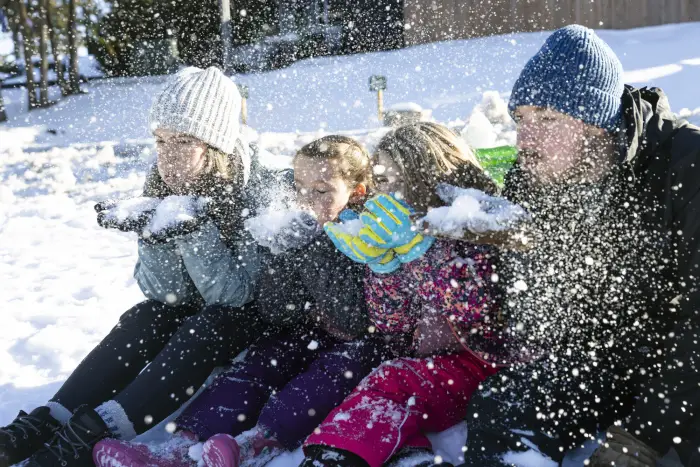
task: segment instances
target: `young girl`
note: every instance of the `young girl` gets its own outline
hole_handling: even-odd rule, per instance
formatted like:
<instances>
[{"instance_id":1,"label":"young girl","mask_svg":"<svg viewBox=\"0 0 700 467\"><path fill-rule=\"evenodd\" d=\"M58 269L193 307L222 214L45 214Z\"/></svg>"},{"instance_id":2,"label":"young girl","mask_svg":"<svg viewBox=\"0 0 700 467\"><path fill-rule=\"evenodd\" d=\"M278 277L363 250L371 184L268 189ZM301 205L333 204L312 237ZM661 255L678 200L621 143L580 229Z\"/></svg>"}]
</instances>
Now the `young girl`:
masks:
<instances>
[{"instance_id":1,"label":"young girl","mask_svg":"<svg viewBox=\"0 0 700 467\"><path fill-rule=\"evenodd\" d=\"M430 449L430 443L423 433L442 431L462 420L470 397L484 379L497 371L497 365L470 346L485 339L489 321L494 317L490 247L473 245L460 241L435 240L411 229L411 208L420 214L443 204L435 193L439 183L475 188L490 193L495 192L495 184L482 171L472 151L449 129L433 123L418 123L399 128L382 139L377 147L375 171L378 191L384 193L365 203L367 210L361 217L364 227L350 243L356 246L366 243L385 250L385 254L394 258L380 266L372 259L365 290L370 317L378 329L388 333L413 333L413 358L402 358L386 363L370 374L348 398L328 416L306 441L304 466L381 466L403 447ZM343 250L347 242L338 239L337 227L330 223L325 230ZM457 336L457 331L469 331L469 347Z\"/></svg>"},{"instance_id":2,"label":"young girl","mask_svg":"<svg viewBox=\"0 0 700 467\"><path fill-rule=\"evenodd\" d=\"M250 150L240 142L239 112L242 100L235 84L217 69L187 68L170 79L153 103L149 121L156 138L157 165L148 173L142 198L98 204L98 220L101 226L135 232L139 237L135 278L148 300L124 313L116 326L81 363L49 402L28 414L23 412L9 425L0 430L0 465L13 465L32 455L31 466L92 466L92 447L105 436L129 439L157 424L187 401L217 366L226 364L259 336L259 320L247 303L251 301L259 267L259 253L242 229L244 210L254 210L254 201L261 196L257 185L270 182L251 159ZM173 208L184 208L186 216L171 218L166 215Z\"/></svg>"},{"instance_id":3,"label":"young girl","mask_svg":"<svg viewBox=\"0 0 700 467\"><path fill-rule=\"evenodd\" d=\"M367 334L369 324L363 298L363 266L352 262L335 249L320 227L323 223L337 219L346 206L362 204L371 180L370 156L355 140L341 136L328 136L303 147L294 158L294 175L298 203L311 209L315 218L300 222L294 232L282 232L305 246L269 258L264 267L256 300L261 314L270 322L287 325L287 329L272 337L263 339L250 348L243 361L217 378L216 382L198 397L175 422L179 430L173 441L155 450L142 445L111 441L100 442L93 453L97 466L195 465L188 453L192 444L203 441L203 461L208 466L237 466L241 461L254 460L255 465L262 465L282 449L295 449L323 418L346 397L365 375L382 362L385 351L385 340ZM276 244L289 244L283 239Z\"/></svg>"}]
</instances>

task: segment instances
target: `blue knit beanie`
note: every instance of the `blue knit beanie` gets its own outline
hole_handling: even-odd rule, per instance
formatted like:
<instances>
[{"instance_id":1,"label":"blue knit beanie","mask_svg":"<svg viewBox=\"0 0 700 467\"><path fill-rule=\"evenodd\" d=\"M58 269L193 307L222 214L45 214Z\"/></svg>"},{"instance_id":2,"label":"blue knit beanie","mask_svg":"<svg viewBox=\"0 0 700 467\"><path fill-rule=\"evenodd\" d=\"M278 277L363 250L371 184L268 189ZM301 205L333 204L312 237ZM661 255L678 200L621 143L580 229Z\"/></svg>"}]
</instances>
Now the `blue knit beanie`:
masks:
<instances>
[{"instance_id":1,"label":"blue knit beanie","mask_svg":"<svg viewBox=\"0 0 700 467\"><path fill-rule=\"evenodd\" d=\"M509 109L511 116L517 107L526 105L551 108L592 125L611 131L619 127L621 120L621 98L624 92L623 69L620 61L611 48L590 29L579 25L572 25L560 29L551 34L539 52L528 61L515 84L509 101Z\"/></svg>"}]
</instances>

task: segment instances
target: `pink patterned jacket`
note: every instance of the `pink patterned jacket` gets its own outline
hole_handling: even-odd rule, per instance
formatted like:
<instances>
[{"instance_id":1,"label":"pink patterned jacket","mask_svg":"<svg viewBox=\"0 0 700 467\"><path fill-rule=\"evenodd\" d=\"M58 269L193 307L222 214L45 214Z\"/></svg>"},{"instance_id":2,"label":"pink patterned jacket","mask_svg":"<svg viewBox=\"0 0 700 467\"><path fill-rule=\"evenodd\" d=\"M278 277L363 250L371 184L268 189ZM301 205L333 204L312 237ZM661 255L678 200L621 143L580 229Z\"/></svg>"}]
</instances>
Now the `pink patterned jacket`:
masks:
<instances>
[{"instance_id":1,"label":"pink patterned jacket","mask_svg":"<svg viewBox=\"0 0 700 467\"><path fill-rule=\"evenodd\" d=\"M458 327L471 328L474 324L483 320L494 308L491 257L493 252L489 247L475 246L465 242L438 240L423 257L405 265L394 273L383 275L369 272L365 280L365 296L370 316L378 330L385 333L412 333L421 317L428 311L441 313Z\"/></svg>"}]
</instances>

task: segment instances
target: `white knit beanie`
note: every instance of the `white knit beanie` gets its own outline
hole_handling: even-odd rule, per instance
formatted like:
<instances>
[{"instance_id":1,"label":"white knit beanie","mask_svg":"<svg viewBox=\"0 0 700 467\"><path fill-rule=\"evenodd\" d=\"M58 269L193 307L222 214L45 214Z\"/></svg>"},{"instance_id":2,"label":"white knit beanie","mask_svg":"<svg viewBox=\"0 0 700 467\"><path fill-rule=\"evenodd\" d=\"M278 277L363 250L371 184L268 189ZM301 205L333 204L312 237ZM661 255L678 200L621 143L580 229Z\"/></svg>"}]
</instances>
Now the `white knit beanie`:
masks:
<instances>
[{"instance_id":1,"label":"white knit beanie","mask_svg":"<svg viewBox=\"0 0 700 467\"><path fill-rule=\"evenodd\" d=\"M214 66L204 70L196 67L186 67L169 79L160 93L154 100L149 116L149 127L153 132L158 128L193 136L227 154L233 154L238 140L241 145L241 130L239 120L242 98L235 83ZM250 156L246 147L241 155L246 182L250 169Z\"/></svg>"}]
</instances>

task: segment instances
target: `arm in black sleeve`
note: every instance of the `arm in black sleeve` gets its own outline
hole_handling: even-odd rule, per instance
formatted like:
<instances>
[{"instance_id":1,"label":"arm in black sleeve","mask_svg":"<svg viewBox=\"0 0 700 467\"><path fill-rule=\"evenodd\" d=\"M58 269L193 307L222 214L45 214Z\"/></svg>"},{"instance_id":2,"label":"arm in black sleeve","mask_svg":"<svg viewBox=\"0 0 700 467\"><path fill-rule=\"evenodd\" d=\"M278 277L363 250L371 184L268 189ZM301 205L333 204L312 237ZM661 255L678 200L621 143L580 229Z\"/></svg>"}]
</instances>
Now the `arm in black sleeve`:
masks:
<instances>
[{"instance_id":1,"label":"arm in black sleeve","mask_svg":"<svg viewBox=\"0 0 700 467\"><path fill-rule=\"evenodd\" d=\"M370 325L365 305L364 286L363 280L366 266L353 262L337 250L328 238L321 236L305 249L303 254L299 256L299 273L306 289L314 301L315 306L329 321L329 325L346 335L357 337L366 333Z\"/></svg>"},{"instance_id":2,"label":"arm in black sleeve","mask_svg":"<svg viewBox=\"0 0 700 467\"><path fill-rule=\"evenodd\" d=\"M671 198L668 203L672 219L673 247L677 255L677 273L675 279L680 292L662 312L663 323L668 331L660 336L664 349L659 375L649 381L640 397L627 427L629 431L654 448L662 455L671 447L681 448L688 440L683 439L694 419L700 415L700 188L700 147L695 147L695 155L685 156L681 162L671 169L671 184L677 188L671 190ZM696 128L694 141L700 142L700 133Z\"/></svg>"}]
</instances>

